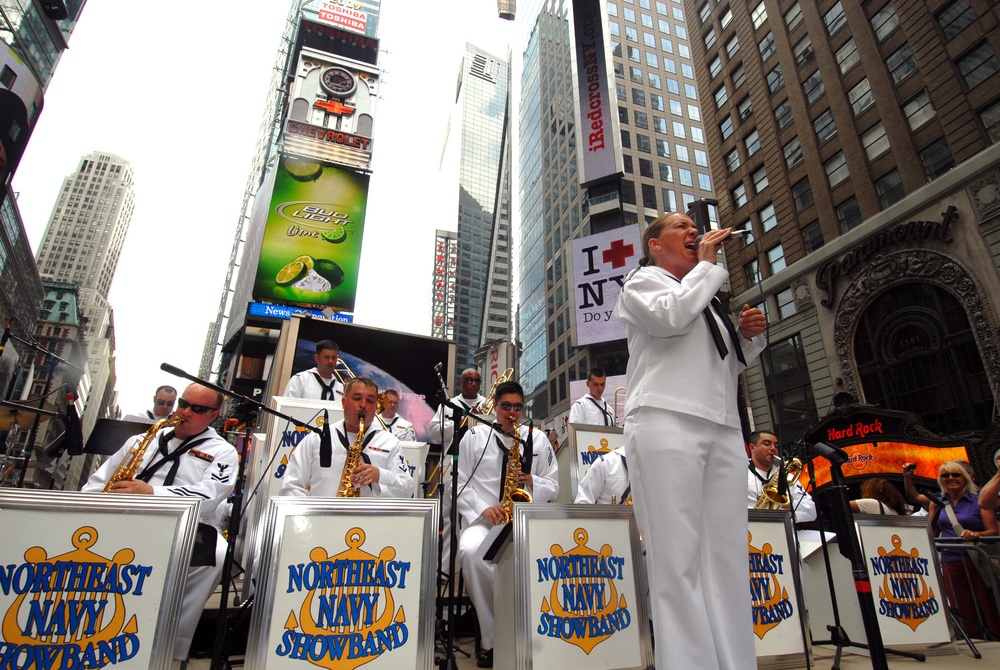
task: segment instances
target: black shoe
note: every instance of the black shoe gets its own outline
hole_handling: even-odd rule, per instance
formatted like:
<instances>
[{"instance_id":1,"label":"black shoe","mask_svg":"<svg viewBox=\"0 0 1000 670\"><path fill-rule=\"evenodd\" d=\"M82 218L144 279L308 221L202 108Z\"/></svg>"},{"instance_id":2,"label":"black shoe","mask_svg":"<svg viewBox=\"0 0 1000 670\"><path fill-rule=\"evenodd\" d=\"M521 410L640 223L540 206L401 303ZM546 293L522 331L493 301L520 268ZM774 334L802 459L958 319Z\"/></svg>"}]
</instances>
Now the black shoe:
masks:
<instances>
[{"instance_id":1,"label":"black shoe","mask_svg":"<svg viewBox=\"0 0 1000 670\"><path fill-rule=\"evenodd\" d=\"M477 654L477 667L482 668L493 668L493 649L481 649Z\"/></svg>"}]
</instances>

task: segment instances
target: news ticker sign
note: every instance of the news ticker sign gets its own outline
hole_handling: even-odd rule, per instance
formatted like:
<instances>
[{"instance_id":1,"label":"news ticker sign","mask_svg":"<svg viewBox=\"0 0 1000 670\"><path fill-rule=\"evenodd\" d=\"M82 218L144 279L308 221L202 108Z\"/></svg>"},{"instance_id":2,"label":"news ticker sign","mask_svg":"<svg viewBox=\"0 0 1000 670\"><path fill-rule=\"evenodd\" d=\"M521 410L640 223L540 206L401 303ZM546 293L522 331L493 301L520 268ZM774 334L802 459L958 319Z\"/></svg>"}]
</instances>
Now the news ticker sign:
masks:
<instances>
[{"instance_id":1,"label":"news ticker sign","mask_svg":"<svg viewBox=\"0 0 1000 670\"><path fill-rule=\"evenodd\" d=\"M582 166L582 184L588 184L600 181L623 171L618 145L620 141L617 115L612 109L612 94L609 75L608 55L610 50L606 48L604 32L604 3L599 0L573 0L574 66L576 70L576 90L580 121L577 125L579 135L578 150Z\"/></svg>"},{"instance_id":2,"label":"news ticker sign","mask_svg":"<svg viewBox=\"0 0 1000 670\"><path fill-rule=\"evenodd\" d=\"M641 253L641 239L638 223L586 237L573 240L572 253L574 280L574 310L576 330L576 346L581 346L624 339L626 335L624 325L612 315L626 275L637 266Z\"/></svg>"},{"instance_id":3,"label":"news ticker sign","mask_svg":"<svg viewBox=\"0 0 1000 670\"><path fill-rule=\"evenodd\" d=\"M336 55L375 66L378 62L379 40L371 36L363 35L332 25L328 25L303 18L300 23L295 49L296 60L303 47L330 54Z\"/></svg>"}]
</instances>

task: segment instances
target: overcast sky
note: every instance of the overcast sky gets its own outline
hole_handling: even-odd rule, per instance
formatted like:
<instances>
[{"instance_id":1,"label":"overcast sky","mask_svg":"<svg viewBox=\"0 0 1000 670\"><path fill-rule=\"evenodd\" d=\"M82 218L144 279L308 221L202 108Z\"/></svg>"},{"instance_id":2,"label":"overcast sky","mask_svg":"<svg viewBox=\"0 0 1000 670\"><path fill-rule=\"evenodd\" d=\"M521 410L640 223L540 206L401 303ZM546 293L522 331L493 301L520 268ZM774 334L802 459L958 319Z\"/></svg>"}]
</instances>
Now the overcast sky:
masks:
<instances>
[{"instance_id":1,"label":"overcast sky","mask_svg":"<svg viewBox=\"0 0 1000 670\"><path fill-rule=\"evenodd\" d=\"M36 251L63 180L74 171L81 157L93 151L112 152L132 162L136 185L136 209L109 297L115 313L119 401L125 414L146 408L157 385L186 383L159 370L163 361L197 375L208 324L216 317L271 74L289 3L281 0L247 0L238 4L183 0L152 4L133 0L89 0L46 93L44 108L12 183L32 248ZM374 133L373 171L355 321L359 324L429 335L433 234L435 228L455 229L456 212L436 208L455 185L441 183L437 171L464 41L469 40L504 58L514 25L496 18L495 0L440 0L434 3L383 0L380 19L382 81Z\"/></svg>"}]
</instances>

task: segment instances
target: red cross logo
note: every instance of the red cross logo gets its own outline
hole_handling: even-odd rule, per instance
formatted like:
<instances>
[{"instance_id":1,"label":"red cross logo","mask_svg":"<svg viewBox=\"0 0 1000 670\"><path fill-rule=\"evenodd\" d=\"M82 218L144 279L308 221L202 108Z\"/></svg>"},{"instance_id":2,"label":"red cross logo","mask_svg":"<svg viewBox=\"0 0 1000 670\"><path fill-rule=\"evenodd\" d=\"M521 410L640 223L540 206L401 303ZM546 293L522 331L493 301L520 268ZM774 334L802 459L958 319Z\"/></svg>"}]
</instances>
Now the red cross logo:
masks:
<instances>
[{"instance_id":1,"label":"red cross logo","mask_svg":"<svg viewBox=\"0 0 1000 670\"><path fill-rule=\"evenodd\" d=\"M603 251L602 258L605 263L610 262L613 268L619 268L625 266L627 259L635 255L633 244L624 244L622 239L618 239L611 242L609 248Z\"/></svg>"}]
</instances>

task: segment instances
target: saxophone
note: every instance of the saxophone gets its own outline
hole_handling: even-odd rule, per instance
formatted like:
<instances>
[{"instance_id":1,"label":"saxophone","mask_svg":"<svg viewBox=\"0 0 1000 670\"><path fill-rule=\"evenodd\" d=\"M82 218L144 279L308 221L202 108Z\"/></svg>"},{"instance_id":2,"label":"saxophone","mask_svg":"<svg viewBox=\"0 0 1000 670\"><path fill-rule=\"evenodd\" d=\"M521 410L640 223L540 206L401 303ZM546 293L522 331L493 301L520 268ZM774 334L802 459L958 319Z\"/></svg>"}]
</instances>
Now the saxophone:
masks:
<instances>
[{"instance_id":1,"label":"saxophone","mask_svg":"<svg viewBox=\"0 0 1000 670\"><path fill-rule=\"evenodd\" d=\"M501 505L503 512L503 524L510 523L513 517L513 503L518 502L532 502L532 495L525 489L518 487L516 481L516 476L521 470L520 445L520 426L515 422L513 426L513 441L509 452L507 468L504 480L503 495L501 499Z\"/></svg>"},{"instance_id":2,"label":"saxophone","mask_svg":"<svg viewBox=\"0 0 1000 670\"><path fill-rule=\"evenodd\" d=\"M359 412L359 428L355 441L348 450L340 483L336 497L354 498L361 497L361 491L360 487L356 487L352 482L354 471L360 462L365 434L365 427L364 423L365 415Z\"/></svg>"},{"instance_id":3,"label":"saxophone","mask_svg":"<svg viewBox=\"0 0 1000 670\"><path fill-rule=\"evenodd\" d=\"M753 509L776 510L786 507L790 501L789 495L780 495L778 491L778 478L781 472L780 467L762 488L761 493ZM797 458L793 458L785 468L786 480L789 487L797 480L802 468L802 462Z\"/></svg>"},{"instance_id":4,"label":"saxophone","mask_svg":"<svg viewBox=\"0 0 1000 670\"><path fill-rule=\"evenodd\" d=\"M110 492L115 484L121 481L133 479L141 464L146 450L159 430L165 427L178 425L184 421L180 416L174 415L173 416L162 419L153 424L136 444L130 448L122 462L107 483L103 491Z\"/></svg>"}]
</instances>

